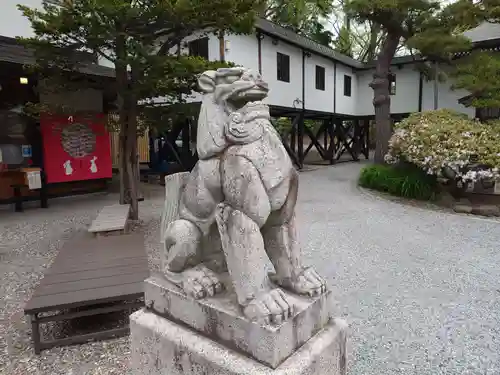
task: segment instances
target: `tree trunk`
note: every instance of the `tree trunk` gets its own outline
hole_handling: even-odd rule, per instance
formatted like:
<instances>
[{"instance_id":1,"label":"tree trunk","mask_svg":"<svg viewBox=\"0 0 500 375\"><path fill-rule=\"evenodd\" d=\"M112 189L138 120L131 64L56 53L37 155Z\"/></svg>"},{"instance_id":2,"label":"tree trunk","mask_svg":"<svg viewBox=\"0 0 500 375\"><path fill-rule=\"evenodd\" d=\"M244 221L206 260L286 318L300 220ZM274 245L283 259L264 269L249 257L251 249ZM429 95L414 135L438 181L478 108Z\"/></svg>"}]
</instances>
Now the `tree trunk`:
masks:
<instances>
[{"instance_id":1,"label":"tree trunk","mask_svg":"<svg viewBox=\"0 0 500 375\"><path fill-rule=\"evenodd\" d=\"M126 192L128 189L128 182L126 178L126 173L123 171L126 170L126 162L125 164L126 159L125 155L126 143L126 127L121 124L126 123L126 114L123 120L120 112L120 120L119 143L118 147L119 165L119 173L120 195L120 199L119 197L120 204L126 204Z\"/></svg>"},{"instance_id":2,"label":"tree trunk","mask_svg":"<svg viewBox=\"0 0 500 375\"><path fill-rule=\"evenodd\" d=\"M378 38L380 31L380 25L376 23L372 23L370 31L370 35L369 44L366 52L366 56L364 61L368 62L372 62L375 59L377 46Z\"/></svg>"},{"instance_id":3,"label":"tree trunk","mask_svg":"<svg viewBox=\"0 0 500 375\"><path fill-rule=\"evenodd\" d=\"M126 47L124 38L120 36L116 40L117 50L116 48L117 59L115 67L117 87L117 91L121 99L120 116L119 121L120 125L119 148L120 198L120 204L131 204L130 219L134 220L138 220L138 186L139 178L137 158L137 103L133 91L133 80L129 80L126 61Z\"/></svg>"},{"instance_id":4,"label":"tree trunk","mask_svg":"<svg viewBox=\"0 0 500 375\"><path fill-rule=\"evenodd\" d=\"M374 162L381 164L385 163L384 158L388 151L388 143L392 133L392 127L390 113L390 96L388 75L391 61L393 58L399 43L400 36L389 33L388 34L383 44L379 55L377 59L376 68L370 87L374 90L374 97L373 102L375 113L376 141L376 148Z\"/></svg>"},{"instance_id":5,"label":"tree trunk","mask_svg":"<svg viewBox=\"0 0 500 375\"><path fill-rule=\"evenodd\" d=\"M135 81L134 76L134 72L132 69L131 76L132 76L131 83L132 89L129 95L130 99L128 110L127 133L126 155L128 184L129 188L129 202L131 206L130 218L133 220L137 220L139 216L138 206L139 190L138 192L139 184L138 157L137 142L137 117L138 115L137 100L133 92L134 83Z\"/></svg>"},{"instance_id":6,"label":"tree trunk","mask_svg":"<svg viewBox=\"0 0 500 375\"><path fill-rule=\"evenodd\" d=\"M218 36L219 42L219 49L220 61L223 62L225 61L225 42L224 31L220 31Z\"/></svg>"}]
</instances>

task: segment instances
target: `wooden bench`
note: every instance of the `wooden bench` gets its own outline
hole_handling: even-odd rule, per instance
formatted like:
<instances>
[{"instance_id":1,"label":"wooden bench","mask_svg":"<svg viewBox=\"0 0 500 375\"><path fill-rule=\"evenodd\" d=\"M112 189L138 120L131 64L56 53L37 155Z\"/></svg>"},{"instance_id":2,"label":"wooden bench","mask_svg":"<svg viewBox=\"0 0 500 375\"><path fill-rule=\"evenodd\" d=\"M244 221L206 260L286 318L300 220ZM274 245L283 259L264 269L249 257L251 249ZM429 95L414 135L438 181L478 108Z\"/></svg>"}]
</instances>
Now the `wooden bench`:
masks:
<instances>
[{"instance_id":1,"label":"wooden bench","mask_svg":"<svg viewBox=\"0 0 500 375\"><path fill-rule=\"evenodd\" d=\"M12 184L11 187L14 193L14 212L24 212L23 203L25 199L22 194L22 189L28 185L22 184ZM46 187L42 185L42 188L38 189L39 193L40 207L43 208L48 208L48 201Z\"/></svg>"},{"instance_id":2,"label":"wooden bench","mask_svg":"<svg viewBox=\"0 0 500 375\"><path fill-rule=\"evenodd\" d=\"M135 233L119 236L112 236L95 239L84 231L65 244L35 290L33 295L24 308L24 313L30 317L32 328L32 337L35 353L39 354L43 349L86 342L93 339L102 339L126 335L129 331L128 325L123 327L96 331L49 341L42 341L39 324L54 321L59 321L120 311L131 311L143 306L143 281L149 276L149 272L143 234ZM55 315L40 316L40 314L49 312ZM80 307L79 311L73 310Z\"/></svg>"},{"instance_id":3,"label":"wooden bench","mask_svg":"<svg viewBox=\"0 0 500 375\"><path fill-rule=\"evenodd\" d=\"M117 204L115 205L105 206L98 214L96 218L92 223L88 230L91 233L95 234L96 236L100 234L106 234L111 232L115 232L126 233L128 229L128 222L130 211L130 205L126 204L126 205Z\"/></svg>"}]
</instances>

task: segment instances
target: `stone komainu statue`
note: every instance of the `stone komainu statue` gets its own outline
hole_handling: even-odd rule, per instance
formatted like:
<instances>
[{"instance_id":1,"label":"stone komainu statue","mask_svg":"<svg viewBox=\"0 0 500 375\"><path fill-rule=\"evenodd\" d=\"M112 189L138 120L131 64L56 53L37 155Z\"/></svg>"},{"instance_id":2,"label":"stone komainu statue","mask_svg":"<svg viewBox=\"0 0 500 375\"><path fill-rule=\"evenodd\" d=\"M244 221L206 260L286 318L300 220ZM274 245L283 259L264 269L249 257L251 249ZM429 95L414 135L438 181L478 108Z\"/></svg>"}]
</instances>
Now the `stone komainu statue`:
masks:
<instances>
[{"instance_id":1,"label":"stone komainu statue","mask_svg":"<svg viewBox=\"0 0 500 375\"><path fill-rule=\"evenodd\" d=\"M163 269L165 276L195 298L201 298L219 293L224 288L219 275L209 264L214 255L222 255L243 313L250 319L267 323L279 323L291 315L293 308L278 285L295 293L312 296L323 293L326 289L325 281L311 268L302 268L296 235L295 210L298 188L298 175L276 131L270 121L269 108L261 102L268 94L268 86L260 74L238 67L205 72L199 78L199 86L204 93L198 122L197 143L198 162L192 172L168 176L166 180L166 201L162 219L162 240L164 244ZM276 272L269 276L266 267L269 258L274 266Z\"/></svg>"}]
</instances>

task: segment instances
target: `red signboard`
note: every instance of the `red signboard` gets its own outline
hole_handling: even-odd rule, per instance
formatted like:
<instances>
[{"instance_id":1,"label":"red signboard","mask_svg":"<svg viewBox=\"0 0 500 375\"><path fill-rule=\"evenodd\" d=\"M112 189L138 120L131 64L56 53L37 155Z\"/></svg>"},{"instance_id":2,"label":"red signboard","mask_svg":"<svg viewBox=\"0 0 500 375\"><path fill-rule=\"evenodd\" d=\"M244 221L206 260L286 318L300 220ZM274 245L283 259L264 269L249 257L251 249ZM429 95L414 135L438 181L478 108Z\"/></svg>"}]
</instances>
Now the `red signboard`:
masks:
<instances>
[{"instance_id":1,"label":"red signboard","mask_svg":"<svg viewBox=\"0 0 500 375\"><path fill-rule=\"evenodd\" d=\"M44 153L44 169L48 183L52 183L107 178L112 178L112 163L109 134L105 127L105 117L101 115L91 117L65 116L47 116L41 116L41 130Z\"/></svg>"}]
</instances>

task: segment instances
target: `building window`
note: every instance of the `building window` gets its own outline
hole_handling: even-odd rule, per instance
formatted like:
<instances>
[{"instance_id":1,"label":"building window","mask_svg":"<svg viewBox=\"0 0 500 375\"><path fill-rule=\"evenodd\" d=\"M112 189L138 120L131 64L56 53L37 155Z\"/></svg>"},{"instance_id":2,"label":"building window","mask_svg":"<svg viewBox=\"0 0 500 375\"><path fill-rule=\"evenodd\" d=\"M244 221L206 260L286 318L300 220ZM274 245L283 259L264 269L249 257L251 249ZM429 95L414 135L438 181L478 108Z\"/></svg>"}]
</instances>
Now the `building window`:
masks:
<instances>
[{"instance_id":1,"label":"building window","mask_svg":"<svg viewBox=\"0 0 500 375\"><path fill-rule=\"evenodd\" d=\"M277 79L284 82L290 82L290 57L287 55L278 52L277 55Z\"/></svg>"},{"instance_id":2,"label":"building window","mask_svg":"<svg viewBox=\"0 0 500 375\"><path fill-rule=\"evenodd\" d=\"M390 95L396 95L396 75L392 73L389 73L388 77L389 83L389 91Z\"/></svg>"},{"instance_id":3,"label":"building window","mask_svg":"<svg viewBox=\"0 0 500 375\"><path fill-rule=\"evenodd\" d=\"M208 60L209 58L209 37L204 37L206 38L202 38L194 40L188 43L189 55L192 56L196 56L204 58Z\"/></svg>"},{"instance_id":4,"label":"building window","mask_svg":"<svg viewBox=\"0 0 500 375\"><path fill-rule=\"evenodd\" d=\"M344 75L344 96L346 96L350 97L351 95L351 89L352 81L352 77L348 75Z\"/></svg>"},{"instance_id":5,"label":"building window","mask_svg":"<svg viewBox=\"0 0 500 375\"><path fill-rule=\"evenodd\" d=\"M315 73L316 79L316 89L324 91L325 89L325 68L321 66L316 65L316 69Z\"/></svg>"}]
</instances>

